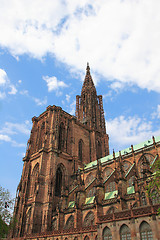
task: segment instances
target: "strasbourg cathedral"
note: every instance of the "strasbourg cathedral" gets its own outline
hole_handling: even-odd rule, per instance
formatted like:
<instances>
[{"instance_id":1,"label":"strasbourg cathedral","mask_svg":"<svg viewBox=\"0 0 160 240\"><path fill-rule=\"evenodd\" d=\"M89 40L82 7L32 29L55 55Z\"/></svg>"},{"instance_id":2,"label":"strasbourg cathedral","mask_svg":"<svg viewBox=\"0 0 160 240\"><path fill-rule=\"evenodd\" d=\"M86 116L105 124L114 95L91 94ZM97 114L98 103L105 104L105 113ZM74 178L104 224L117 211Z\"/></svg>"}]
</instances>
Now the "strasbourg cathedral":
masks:
<instances>
[{"instance_id":1,"label":"strasbourg cathedral","mask_svg":"<svg viewBox=\"0 0 160 240\"><path fill-rule=\"evenodd\" d=\"M22 175L18 186L14 214L15 223L8 239L59 240L132 240L152 240L156 240L160 239L160 216L156 213L160 206L160 196L150 197L146 192L146 187L153 174L153 165L159 159L160 151L160 137L153 137L149 140L118 152L109 153L109 137L106 131L102 97L100 94L98 97L90 72L89 64L87 65L86 74L81 92L81 96L76 96L76 114L73 116L66 112L60 107L54 105L47 107L45 111L38 117L32 117L33 125L25 156Z\"/></svg>"}]
</instances>

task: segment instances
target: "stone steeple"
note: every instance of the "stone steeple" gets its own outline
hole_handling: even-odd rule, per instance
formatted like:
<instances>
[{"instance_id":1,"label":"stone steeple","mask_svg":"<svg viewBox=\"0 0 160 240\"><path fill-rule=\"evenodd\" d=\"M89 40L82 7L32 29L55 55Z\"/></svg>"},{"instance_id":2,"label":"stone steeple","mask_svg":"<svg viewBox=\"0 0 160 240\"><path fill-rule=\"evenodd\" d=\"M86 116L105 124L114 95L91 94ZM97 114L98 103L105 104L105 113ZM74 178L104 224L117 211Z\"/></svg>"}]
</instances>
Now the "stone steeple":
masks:
<instances>
[{"instance_id":1,"label":"stone steeple","mask_svg":"<svg viewBox=\"0 0 160 240\"><path fill-rule=\"evenodd\" d=\"M97 130L100 132L106 132L105 125L104 113L103 109L102 96L97 96L97 94L95 86L90 73L90 69L89 64L87 64L86 73L86 74L82 88L81 95L76 97L76 113L77 119L83 123L84 124L95 130Z\"/></svg>"}]
</instances>

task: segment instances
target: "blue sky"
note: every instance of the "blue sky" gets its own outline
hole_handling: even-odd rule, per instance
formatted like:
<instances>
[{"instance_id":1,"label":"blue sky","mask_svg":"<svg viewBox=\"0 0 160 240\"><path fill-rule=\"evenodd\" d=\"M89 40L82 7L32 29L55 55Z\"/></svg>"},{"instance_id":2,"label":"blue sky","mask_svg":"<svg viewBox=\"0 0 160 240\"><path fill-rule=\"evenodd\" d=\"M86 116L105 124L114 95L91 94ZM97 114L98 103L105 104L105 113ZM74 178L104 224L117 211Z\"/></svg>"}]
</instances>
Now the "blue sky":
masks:
<instances>
[{"instance_id":1,"label":"blue sky","mask_svg":"<svg viewBox=\"0 0 160 240\"><path fill-rule=\"evenodd\" d=\"M160 5L160 0L135 1L127 0L98 0L94 2L90 0L74 1L68 0L58 1L46 0L45 2L41 0L28 1L10 0L6 1L0 0L1 11L0 18L0 120L0 184L9 190L14 195L21 176L23 163L22 159L25 155L26 147L32 125L31 118L42 113L48 105L58 105L74 116L76 95L80 93L87 63L89 62L92 76L96 86L98 94L102 94L104 106L107 132L110 137L110 153L113 149L117 151L148 139L153 135L160 135L160 26L160 17L159 13Z\"/></svg>"}]
</instances>

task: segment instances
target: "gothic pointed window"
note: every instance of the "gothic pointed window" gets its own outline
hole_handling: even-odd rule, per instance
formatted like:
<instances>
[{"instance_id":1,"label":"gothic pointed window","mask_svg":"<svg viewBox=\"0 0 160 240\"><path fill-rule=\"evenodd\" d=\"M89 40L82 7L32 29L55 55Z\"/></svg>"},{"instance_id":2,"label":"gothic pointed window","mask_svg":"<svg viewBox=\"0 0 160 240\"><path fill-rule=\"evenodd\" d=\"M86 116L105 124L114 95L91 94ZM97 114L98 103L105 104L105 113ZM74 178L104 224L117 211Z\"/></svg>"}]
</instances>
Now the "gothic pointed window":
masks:
<instances>
[{"instance_id":1,"label":"gothic pointed window","mask_svg":"<svg viewBox=\"0 0 160 240\"><path fill-rule=\"evenodd\" d=\"M63 123L61 123L59 129L59 134L58 145L58 149L62 151L64 150L65 136L65 128Z\"/></svg>"},{"instance_id":2,"label":"gothic pointed window","mask_svg":"<svg viewBox=\"0 0 160 240\"><path fill-rule=\"evenodd\" d=\"M115 191L116 189L116 185L114 181L113 181L108 184L107 185L106 189L106 193L109 192Z\"/></svg>"},{"instance_id":3,"label":"gothic pointed window","mask_svg":"<svg viewBox=\"0 0 160 240\"><path fill-rule=\"evenodd\" d=\"M59 166L56 172L56 176L55 191L55 196L59 196L60 197L61 196L62 184L62 172L60 167Z\"/></svg>"},{"instance_id":4,"label":"gothic pointed window","mask_svg":"<svg viewBox=\"0 0 160 240\"><path fill-rule=\"evenodd\" d=\"M147 205L147 203L146 196L144 192L142 192L141 197L141 205L143 206Z\"/></svg>"},{"instance_id":5,"label":"gothic pointed window","mask_svg":"<svg viewBox=\"0 0 160 240\"><path fill-rule=\"evenodd\" d=\"M44 142L45 128L45 122L43 122L41 126L40 135L39 133L39 138L38 149L41 149L42 147L43 142Z\"/></svg>"},{"instance_id":6,"label":"gothic pointed window","mask_svg":"<svg viewBox=\"0 0 160 240\"><path fill-rule=\"evenodd\" d=\"M103 231L103 240L112 240L112 235L110 229L107 227L105 227Z\"/></svg>"},{"instance_id":7,"label":"gothic pointed window","mask_svg":"<svg viewBox=\"0 0 160 240\"><path fill-rule=\"evenodd\" d=\"M82 162L83 160L83 144L84 146L82 138L79 142L78 147L78 156L80 161Z\"/></svg>"},{"instance_id":8,"label":"gothic pointed window","mask_svg":"<svg viewBox=\"0 0 160 240\"><path fill-rule=\"evenodd\" d=\"M31 175L30 190L30 196L34 195L35 191L36 192L38 184L38 180L39 168L39 164L37 163L34 168Z\"/></svg>"},{"instance_id":9,"label":"gothic pointed window","mask_svg":"<svg viewBox=\"0 0 160 240\"><path fill-rule=\"evenodd\" d=\"M86 216L84 220L83 226L90 226L95 225L95 219L94 214L91 210Z\"/></svg>"},{"instance_id":10,"label":"gothic pointed window","mask_svg":"<svg viewBox=\"0 0 160 240\"><path fill-rule=\"evenodd\" d=\"M130 230L128 226L124 224L124 225L121 226L120 231L120 239L123 240L131 240L131 235Z\"/></svg>"},{"instance_id":11,"label":"gothic pointed window","mask_svg":"<svg viewBox=\"0 0 160 240\"><path fill-rule=\"evenodd\" d=\"M143 240L153 240L152 231L150 226L147 222L143 221L140 226L140 239Z\"/></svg>"},{"instance_id":12,"label":"gothic pointed window","mask_svg":"<svg viewBox=\"0 0 160 240\"><path fill-rule=\"evenodd\" d=\"M72 214L67 220L65 227L65 229L69 229L74 228L74 218Z\"/></svg>"},{"instance_id":13,"label":"gothic pointed window","mask_svg":"<svg viewBox=\"0 0 160 240\"><path fill-rule=\"evenodd\" d=\"M89 237L87 236L85 236L84 240L89 240Z\"/></svg>"},{"instance_id":14,"label":"gothic pointed window","mask_svg":"<svg viewBox=\"0 0 160 240\"><path fill-rule=\"evenodd\" d=\"M102 151L101 144L98 140L97 145L97 159L100 159L102 156Z\"/></svg>"}]
</instances>

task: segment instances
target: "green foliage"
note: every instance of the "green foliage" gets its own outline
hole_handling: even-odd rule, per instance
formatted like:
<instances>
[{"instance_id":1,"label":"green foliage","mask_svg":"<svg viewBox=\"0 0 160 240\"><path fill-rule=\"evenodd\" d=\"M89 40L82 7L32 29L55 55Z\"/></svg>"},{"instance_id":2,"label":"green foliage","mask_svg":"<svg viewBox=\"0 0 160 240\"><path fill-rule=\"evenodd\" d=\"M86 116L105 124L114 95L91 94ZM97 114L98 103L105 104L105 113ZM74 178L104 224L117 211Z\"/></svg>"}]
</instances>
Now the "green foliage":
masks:
<instances>
[{"instance_id":1,"label":"green foliage","mask_svg":"<svg viewBox=\"0 0 160 240\"><path fill-rule=\"evenodd\" d=\"M0 186L0 212L1 220L2 220L7 224L9 224L12 216L13 210L14 199L12 199L9 191L5 189Z\"/></svg>"},{"instance_id":2,"label":"green foliage","mask_svg":"<svg viewBox=\"0 0 160 240\"><path fill-rule=\"evenodd\" d=\"M152 176L149 181L148 188L147 186L147 190L149 197L151 197L153 199L157 199L159 197L160 200L160 159L158 159L154 164L152 167L153 172L154 172ZM160 214L160 207L158 210L158 214Z\"/></svg>"},{"instance_id":3,"label":"green foliage","mask_svg":"<svg viewBox=\"0 0 160 240\"><path fill-rule=\"evenodd\" d=\"M7 236L9 228L7 224L2 220L1 215L0 217L0 238L5 238Z\"/></svg>"}]
</instances>

